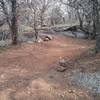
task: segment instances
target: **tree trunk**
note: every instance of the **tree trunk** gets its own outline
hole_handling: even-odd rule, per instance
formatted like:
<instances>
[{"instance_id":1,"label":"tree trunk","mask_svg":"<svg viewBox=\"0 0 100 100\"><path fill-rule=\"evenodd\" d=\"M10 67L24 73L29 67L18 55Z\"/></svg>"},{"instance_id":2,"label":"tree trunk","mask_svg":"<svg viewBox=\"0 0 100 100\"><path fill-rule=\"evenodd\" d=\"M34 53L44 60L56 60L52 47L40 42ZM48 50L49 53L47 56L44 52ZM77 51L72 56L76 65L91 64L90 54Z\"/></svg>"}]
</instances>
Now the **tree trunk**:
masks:
<instances>
[{"instance_id":1,"label":"tree trunk","mask_svg":"<svg viewBox=\"0 0 100 100\"><path fill-rule=\"evenodd\" d=\"M96 40L96 53L99 53L100 51L100 36L99 34Z\"/></svg>"},{"instance_id":2,"label":"tree trunk","mask_svg":"<svg viewBox=\"0 0 100 100\"><path fill-rule=\"evenodd\" d=\"M17 21L15 17L13 17L12 20L11 30L12 38L12 43L13 45L17 45L17 41L18 33L17 25Z\"/></svg>"},{"instance_id":3,"label":"tree trunk","mask_svg":"<svg viewBox=\"0 0 100 100\"><path fill-rule=\"evenodd\" d=\"M35 34L35 40L37 43L38 39L38 34L37 23L36 16L36 12L34 10L34 26L33 26Z\"/></svg>"},{"instance_id":4,"label":"tree trunk","mask_svg":"<svg viewBox=\"0 0 100 100\"><path fill-rule=\"evenodd\" d=\"M93 31L90 38L92 39L92 40L96 38L96 34L97 30L96 29L96 24L94 19L93 22Z\"/></svg>"},{"instance_id":5,"label":"tree trunk","mask_svg":"<svg viewBox=\"0 0 100 100\"><path fill-rule=\"evenodd\" d=\"M43 26L43 16L41 14L40 18L41 22L40 20L41 26L42 28Z\"/></svg>"},{"instance_id":6,"label":"tree trunk","mask_svg":"<svg viewBox=\"0 0 100 100\"><path fill-rule=\"evenodd\" d=\"M99 8L98 10L99 6L98 0L92 0L93 4L93 23L94 21L93 26L93 31L96 38L97 35L96 44L96 53L100 52L100 31L99 33L100 29L99 31L100 26L98 25L100 25L99 16Z\"/></svg>"},{"instance_id":7,"label":"tree trunk","mask_svg":"<svg viewBox=\"0 0 100 100\"><path fill-rule=\"evenodd\" d=\"M44 9L42 9L40 15L40 21L41 27L43 27L44 21L44 11L45 13Z\"/></svg>"},{"instance_id":8,"label":"tree trunk","mask_svg":"<svg viewBox=\"0 0 100 100\"><path fill-rule=\"evenodd\" d=\"M12 6L11 4L12 9L12 13L11 26L10 30L11 29L12 40L12 44L14 45L17 45L17 42L18 32L17 19L17 4L16 0L12 0L11 2Z\"/></svg>"},{"instance_id":9,"label":"tree trunk","mask_svg":"<svg viewBox=\"0 0 100 100\"><path fill-rule=\"evenodd\" d=\"M83 21L79 12L77 8L77 12L79 23L81 28L83 28Z\"/></svg>"},{"instance_id":10,"label":"tree trunk","mask_svg":"<svg viewBox=\"0 0 100 100\"><path fill-rule=\"evenodd\" d=\"M34 27L35 35L35 40L38 41L38 29L37 31L36 27Z\"/></svg>"}]
</instances>

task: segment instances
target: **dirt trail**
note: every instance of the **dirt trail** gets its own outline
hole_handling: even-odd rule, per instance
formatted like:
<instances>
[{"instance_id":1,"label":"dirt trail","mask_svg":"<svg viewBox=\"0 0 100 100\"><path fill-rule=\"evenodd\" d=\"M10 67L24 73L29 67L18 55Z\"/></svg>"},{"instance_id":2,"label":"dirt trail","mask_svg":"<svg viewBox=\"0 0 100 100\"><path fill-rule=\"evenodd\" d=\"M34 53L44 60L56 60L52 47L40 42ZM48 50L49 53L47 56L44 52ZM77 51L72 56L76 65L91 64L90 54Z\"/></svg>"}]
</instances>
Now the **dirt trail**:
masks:
<instances>
[{"instance_id":1,"label":"dirt trail","mask_svg":"<svg viewBox=\"0 0 100 100\"><path fill-rule=\"evenodd\" d=\"M30 44L23 44L19 46L13 47L1 53L0 54L0 100L83 100L86 98L87 100L91 100L89 96L88 98L88 95L82 92L81 90L77 89L77 90L73 87L74 88L74 92L72 91L67 91L71 89L70 88L67 81L64 80L63 75L58 73L55 71L49 71L55 68L54 63L58 61L60 57L61 58L65 58L69 60L74 59L74 58L82 53L90 47L94 45L92 43L85 40L69 38L63 37L65 36L56 35L52 41L45 42L37 44L36 43Z\"/></svg>"}]
</instances>

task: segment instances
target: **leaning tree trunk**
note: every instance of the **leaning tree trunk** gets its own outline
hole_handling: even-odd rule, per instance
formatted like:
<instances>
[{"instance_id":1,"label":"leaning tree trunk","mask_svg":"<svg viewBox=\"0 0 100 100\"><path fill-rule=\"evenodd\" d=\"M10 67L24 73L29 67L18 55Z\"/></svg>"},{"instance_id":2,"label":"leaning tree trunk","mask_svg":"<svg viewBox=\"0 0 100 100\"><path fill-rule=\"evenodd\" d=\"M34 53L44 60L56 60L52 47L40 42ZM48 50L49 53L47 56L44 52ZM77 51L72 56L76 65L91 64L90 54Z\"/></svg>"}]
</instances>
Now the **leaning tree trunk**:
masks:
<instances>
[{"instance_id":1,"label":"leaning tree trunk","mask_svg":"<svg viewBox=\"0 0 100 100\"><path fill-rule=\"evenodd\" d=\"M17 43L18 32L18 28L17 24L18 26L17 21L17 4L16 0L12 0L11 2L12 6L11 4L12 9L12 13L11 26L10 31L11 29L12 42L13 45L16 45Z\"/></svg>"}]
</instances>

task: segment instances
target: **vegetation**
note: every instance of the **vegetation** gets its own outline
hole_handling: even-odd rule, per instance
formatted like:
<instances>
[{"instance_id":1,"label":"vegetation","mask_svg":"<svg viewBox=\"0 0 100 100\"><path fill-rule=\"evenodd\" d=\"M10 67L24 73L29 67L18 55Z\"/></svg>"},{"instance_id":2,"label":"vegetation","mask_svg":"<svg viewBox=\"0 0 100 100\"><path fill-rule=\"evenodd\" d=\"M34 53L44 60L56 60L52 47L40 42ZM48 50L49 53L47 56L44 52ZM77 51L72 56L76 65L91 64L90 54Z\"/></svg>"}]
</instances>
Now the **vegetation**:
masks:
<instances>
[{"instance_id":1,"label":"vegetation","mask_svg":"<svg viewBox=\"0 0 100 100\"><path fill-rule=\"evenodd\" d=\"M97 0L31 0L33 1L28 0L24 1L25 0L0 0L0 4L1 18L3 21L1 21L1 25L4 20L8 23L10 31L12 38L12 44L17 44L18 31L19 25L17 24L23 24L23 22L18 23L19 20L24 21L24 24L26 24L34 28L36 38L37 40L38 34L38 28L39 26L43 27L43 25L49 26L53 25L64 24L69 23L69 20L74 20L79 22L80 27L89 32L89 38L91 39L95 39L97 35L99 35L100 34L99 29L100 23L99 19L100 20L99 14L100 2ZM97 44L96 46L98 46ZM25 23L26 22L28 23Z\"/></svg>"},{"instance_id":2,"label":"vegetation","mask_svg":"<svg viewBox=\"0 0 100 100\"><path fill-rule=\"evenodd\" d=\"M0 100L100 100L100 0L0 0Z\"/></svg>"}]
</instances>

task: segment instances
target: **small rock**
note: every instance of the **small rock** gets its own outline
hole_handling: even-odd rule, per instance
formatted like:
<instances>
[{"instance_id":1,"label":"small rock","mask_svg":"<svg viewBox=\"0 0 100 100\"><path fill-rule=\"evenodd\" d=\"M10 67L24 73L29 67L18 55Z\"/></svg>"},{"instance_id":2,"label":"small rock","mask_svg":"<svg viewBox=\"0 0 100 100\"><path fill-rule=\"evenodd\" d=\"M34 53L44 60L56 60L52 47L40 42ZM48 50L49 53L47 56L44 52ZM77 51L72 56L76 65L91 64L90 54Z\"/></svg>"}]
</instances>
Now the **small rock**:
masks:
<instances>
[{"instance_id":1,"label":"small rock","mask_svg":"<svg viewBox=\"0 0 100 100\"><path fill-rule=\"evenodd\" d=\"M60 66L64 67L68 67L70 65L71 67L71 63L67 61L64 59L60 58L59 63Z\"/></svg>"},{"instance_id":2,"label":"small rock","mask_svg":"<svg viewBox=\"0 0 100 100\"><path fill-rule=\"evenodd\" d=\"M40 37L38 40L38 43L41 43L42 41L42 39Z\"/></svg>"},{"instance_id":3,"label":"small rock","mask_svg":"<svg viewBox=\"0 0 100 100\"><path fill-rule=\"evenodd\" d=\"M68 90L68 93L75 93L75 90Z\"/></svg>"},{"instance_id":4,"label":"small rock","mask_svg":"<svg viewBox=\"0 0 100 100\"><path fill-rule=\"evenodd\" d=\"M38 43L41 43L43 41L40 37L36 40L34 40Z\"/></svg>"},{"instance_id":5,"label":"small rock","mask_svg":"<svg viewBox=\"0 0 100 100\"><path fill-rule=\"evenodd\" d=\"M66 68L61 66L60 65L57 69L57 71L61 72L65 72L66 70Z\"/></svg>"},{"instance_id":6,"label":"small rock","mask_svg":"<svg viewBox=\"0 0 100 100\"><path fill-rule=\"evenodd\" d=\"M66 63L65 59L60 59L59 61L59 65L65 67L67 67L67 61Z\"/></svg>"}]
</instances>

